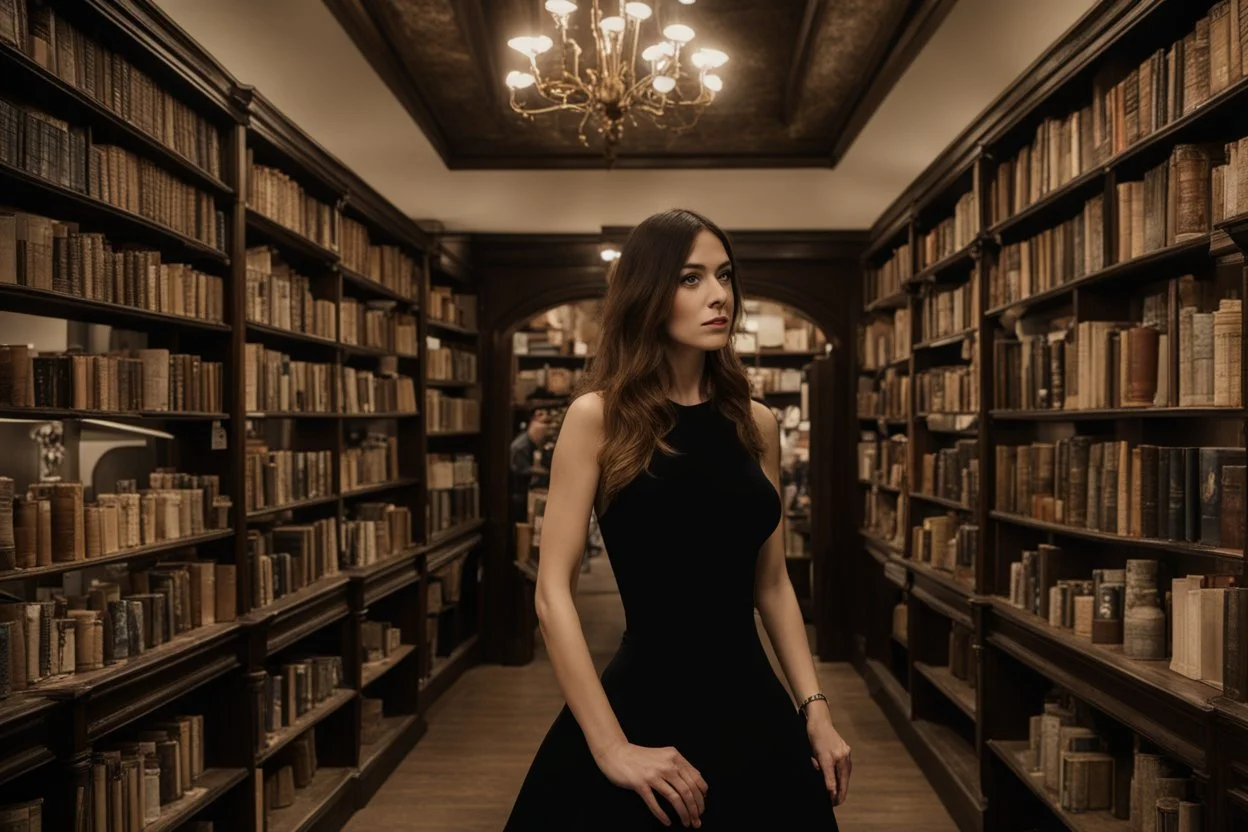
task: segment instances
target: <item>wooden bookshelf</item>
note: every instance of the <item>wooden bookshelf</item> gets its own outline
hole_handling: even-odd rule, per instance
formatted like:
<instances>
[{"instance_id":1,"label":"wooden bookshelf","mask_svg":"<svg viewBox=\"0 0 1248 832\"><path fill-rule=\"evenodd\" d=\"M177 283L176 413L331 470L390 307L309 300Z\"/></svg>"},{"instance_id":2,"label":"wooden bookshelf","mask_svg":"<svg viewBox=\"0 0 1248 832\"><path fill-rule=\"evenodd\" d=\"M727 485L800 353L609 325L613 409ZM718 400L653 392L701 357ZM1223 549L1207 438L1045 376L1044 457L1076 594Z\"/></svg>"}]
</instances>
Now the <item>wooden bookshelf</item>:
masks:
<instances>
[{"instance_id":1,"label":"wooden bookshelf","mask_svg":"<svg viewBox=\"0 0 1248 832\"><path fill-rule=\"evenodd\" d=\"M0 43L0 72L10 81L0 93L83 130L87 147L114 145L201 194L221 216L213 234L197 228L200 239L91 195L39 177L19 164L0 164L6 207L101 233L115 250L136 246L156 251L162 264L185 264L222 282L222 321L205 320L18 283L19 275L0 275L0 310L145 332L151 346L200 356L223 365L223 412L130 412L0 405L0 418L78 424L93 420L160 429L175 436L152 457L162 466L220 476L220 492L233 500L228 528L118 551L98 558L0 572L0 589L23 596L81 569L145 568L161 561L208 561L236 567L234 618L194 629L99 669L54 677L0 700L0 805L19 794L43 796L45 828L85 828L74 815L76 789L87 788L91 753L149 720L173 713L202 714L212 739L204 773L180 802L166 806L151 829L176 829L192 818L212 818L219 829L261 832L263 789L253 788L309 730L314 732L320 769L292 806L269 813L268 830L337 829L389 774L425 730L420 669L435 660L426 633L427 563L475 557L482 519L464 516L436 535L432 531L426 418L426 336L443 337L466 350L479 351L476 329L427 321L424 300L429 287L450 281L476 316L472 264L442 251L457 241L421 227L310 138L255 89L239 83L149 0L89 0L49 5L83 37L93 39L143 73L157 89L216 132L217 159L186 152L80 87L11 44ZM367 503L390 503L411 513L411 544L365 567L342 569L254 609L255 577L247 533L332 518L339 528ZM390 356L415 385L417 412L346 413L338 400L325 413L257 412L245 408L244 350L252 342L301 360L374 372ZM416 324L416 350L403 344L404 353L293 331L248 318L248 247L267 246L308 284L313 299L339 306L344 299L394 301ZM248 437L265 440L269 448L329 451L333 461L327 493L249 512L244 507ZM264 674L303 654L342 657L341 689L264 744ZM262 212L249 200L250 163L277 170L322 206L328 236L313 236ZM342 454L367 432L381 432L397 441L397 467L381 481L342 492ZM460 639L433 693L477 660L476 560L464 572L458 608ZM402 647L383 661L364 665L363 622L381 622L400 632ZM367 245L393 248L385 273L370 274L368 252L347 249L338 233L348 220L364 231ZM381 740L364 747L366 700L382 703ZM443 440L447 453L479 452L475 431ZM434 382L447 395L481 398L477 382ZM225 430L224 448L207 434L218 424ZM74 449L76 430L67 430L67 451Z\"/></svg>"},{"instance_id":2,"label":"wooden bookshelf","mask_svg":"<svg viewBox=\"0 0 1248 832\"><path fill-rule=\"evenodd\" d=\"M1241 389L1239 402L1179 397L1199 389L1178 330L1183 305L1211 314L1223 299L1245 297L1248 223L1242 206L1214 204L1214 169L1231 161L1215 148L1248 137L1238 113L1248 98L1248 77L1236 66L1225 88L1165 121L1141 123L1137 136L1120 123L1119 145L1080 140L1081 160L1065 156L1019 199L1012 165L1063 129L1124 89L1130 71L1203 25L1210 10L1248 12L1248 3L1099 2L948 148L877 220L863 258L864 290L885 265L902 276L902 289L861 305L858 326L876 338L889 331L899 358L860 367L857 391L885 392L884 385L906 379L904 421L862 417L858 428L880 447L892 436L904 437L907 480L899 494L859 477L860 529L871 512L895 510L905 544L900 552L864 531L852 605L855 662L869 682L887 680L872 689L964 831L1061 826L1075 830L1123 830L1129 825L1106 812L1072 813L1021 762L1030 717L1039 713L1045 692L1058 686L1122 737L1132 737L1181 768L1203 806L1205 830L1248 824L1248 755L1223 737L1248 738L1248 707L1220 696L1219 686L1171 670L1170 657L1132 659L1122 644L1101 644L1010 603L1010 576L1025 551L1046 547L1051 580L1091 580L1093 569L1122 570L1129 560L1156 560L1162 609L1173 577L1226 574L1243 583L1245 549L1241 541L1190 533L1169 540L1167 526L1089 524L1047 511L1057 493L1086 496L1054 459L1052 489L1024 509L1012 506L1017 465L1001 448L1058 448L1074 436L1138 446L1244 449L1247 410L1242 406L1248 338L1242 313L1220 364ZM1145 326L1166 331L1154 361L1137 354L1136 386L1162 382L1161 393L1127 395L1127 377L1097 393L1089 321L1126 330ZM922 484L922 461L968 441L979 489L975 501L950 499ZM1159 223L1165 205L1177 205L1175 147L1200 142L1214 149L1201 168L1186 181L1204 198L1201 224L1180 228L1180 215ZM943 627L968 627L978 691L943 670ZM971 529L964 583L915 548L954 539L953 528ZM969 236L920 260L920 245L969 198L975 202ZM1071 399L1071 365L1050 364L1057 343L1072 344L1084 336L1086 399ZM1032 258L1023 271L1029 248L1065 233L1083 241L1075 264ZM957 365L970 368L940 392L966 398L931 407L923 374ZM1169 190L1157 186L1143 215L1152 236L1132 242L1131 200L1160 178L1169 176ZM936 312L956 317L926 337L928 303L965 287ZM959 411L971 417L969 426L930 424L925 410ZM892 609L900 602L910 614L906 646L892 631ZM909 581L883 573L895 560L906 564Z\"/></svg>"}]
</instances>

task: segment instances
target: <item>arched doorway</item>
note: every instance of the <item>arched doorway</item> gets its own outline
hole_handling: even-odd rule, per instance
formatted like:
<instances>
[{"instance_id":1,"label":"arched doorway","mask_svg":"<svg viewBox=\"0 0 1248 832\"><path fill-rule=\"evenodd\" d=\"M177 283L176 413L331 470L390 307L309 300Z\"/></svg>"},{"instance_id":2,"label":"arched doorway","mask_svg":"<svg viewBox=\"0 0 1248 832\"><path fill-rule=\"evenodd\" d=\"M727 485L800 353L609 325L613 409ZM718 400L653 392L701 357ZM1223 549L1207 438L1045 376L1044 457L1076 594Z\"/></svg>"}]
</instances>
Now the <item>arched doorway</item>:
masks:
<instances>
[{"instance_id":1,"label":"arched doorway","mask_svg":"<svg viewBox=\"0 0 1248 832\"><path fill-rule=\"evenodd\" d=\"M601 298L606 288L606 270L600 255L603 238L596 235L482 235L473 237L472 260L482 299L481 331L491 333L484 357L487 407L482 478L487 528L483 608L486 660L522 665L533 658L533 629L522 621L531 611L532 584L517 565L514 546L506 451L517 430L512 407L512 336L525 322L559 305ZM736 232L731 236L747 296L794 308L835 347L817 362L812 350L804 359L820 371L822 392L808 397L821 408L820 427L810 437L810 444L821 448L827 463L808 467L811 491L819 490L813 502L820 505L845 505L852 495L838 493L836 467L853 464L854 434L847 420L853 413L853 395L848 385L831 384L833 367L837 376L852 368L853 314L861 288L859 260L863 235L843 232ZM823 511L812 514L809 545L812 556L811 596L830 600L812 604L818 652L823 659L846 658L848 642L847 604L832 596L847 589L848 579L830 553L848 551L855 529L832 522Z\"/></svg>"}]
</instances>

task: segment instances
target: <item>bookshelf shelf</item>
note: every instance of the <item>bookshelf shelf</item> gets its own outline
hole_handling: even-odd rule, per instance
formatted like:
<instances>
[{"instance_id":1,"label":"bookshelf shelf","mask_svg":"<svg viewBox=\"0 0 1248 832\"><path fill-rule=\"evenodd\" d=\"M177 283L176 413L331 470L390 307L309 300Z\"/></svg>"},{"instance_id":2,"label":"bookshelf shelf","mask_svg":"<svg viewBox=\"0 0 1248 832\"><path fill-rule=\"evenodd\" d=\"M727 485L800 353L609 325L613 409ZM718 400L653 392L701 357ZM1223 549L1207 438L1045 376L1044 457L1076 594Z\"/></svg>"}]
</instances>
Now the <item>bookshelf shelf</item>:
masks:
<instances>
[{"instance_id":1,"label":"bookshelf shelf","mask_svg":"<svg viewBox=\"0 0 1248 832\"><path fill-rule=\"evenodd\" d=\"M6 200L25 204L31 201L40 203L42 212L54 219L72 218L107 234L112 243L133 242L147 244L179 260L219 267L228 266L231 258L226 253L156 222L93 197L50 182L6 163L0 162L0 183L6 192Z\"/></svg>"},{"instance_id":2,"label":"bookshelf shelf","mask_svg":"<svg viewBox=\"0 0 1248 832\"><path fill-rule=\"evenodd\" d=\"M1026 741L990 740L986 743L989 748L1013 773L1020 781L1028 787L1043 804L1047 806L1065 827L1073 832L1128 832L1131 828L1129 821L1117 819L1108 811L1070 812L1062 809L1052 793L1045 788L1043 772L1033 772L1028 770L1024 761L1030 744Z\"/></svg>"},{"instance_id":3,"label":"bookshelf shelf","mask_svg":"<svg viewBox=\"0 0 1248 832\"><path fill-rule=\"evenodd\" d=\"M420 484L419 478L405 478L392 481L362 486L342 492L341 496L344 500L357 498L410 488Z\"/></svg>"},{"instance_id":4,"label":"bookshelf shelf","mask_svg":"<svg viewBox=\"0 0 1248 832\"><path fill-rule=\"evenodd\" d=\"M22 580L75 571L100 565L125 562L141 558L153 557L173 552L190 547L196 547L233 537L233 530L215 530L203 534L170 540L124 550L97 558L86 560L52 564L31 568L0 572L0 583L17 580Z\"/></svg>"},{"instance_id":5,"label":"bookshelf shelf","mask_svg":"<svg viewBox=\"0 0 1248 832\"><path fill-rule=\"evenodd\" d=\"M335 350L340 344L335 340L279 328L260 323L248 322L246 326L247 337L256 336L261 342L272 342L280 347L284 345L312 345Z\"/></svg>"},{"instance_id":6,"label":"bookshelf shelf","mask_svg":"<svg viewBox=\"0 0 1248 832\"><path fill-rule=\"evenodd\" d=\"M87 122L122 146L158 163L187 183L211 192L218 197L232 197L234 192L233 188L172 149L167 147L87 95L61 79L9 44L0 43L0 66L12 74L24 88L38 88L43 96L42 103L46 106L73 114L77 123Z\"/></svg>"},{"instance_id":7,"label":"bookshelf shelf","mask_svg":"<svg viewBox=\"0 0 1248 832\"><path fill-rule=\"evenodd\" d=\"M895 310L903 307L908 303L909 294L903 290L875 300L867 304L865 311L871 313Z\"/></svg>"},{"instance_id":8,"label":"bookshelf shelf","mask_svg":"<svg viewBox=\"0 0 1248 832\"><path fill-rule=\"evenodd\" d=\"M247 512L246 517L249 522L270 518L287 511L295 511L303 509L327 505L338 501L340 495L335 494L319 497L296 501L279 506L263 508Z\"/></svg>"},{"instance_id":9,"label":"bookshelf shelf","mask_svg":"<svg viewBox=\"0 0 1248 832\"><path fill-rule=\"evenodd\" d=\"M1243 419L1245 411L1241 408L1227 407L1201 408L1197 407L1143 407L1133 408L1016 411L1012 410L990 410L991 419L1005 422L1024 421L1039 421L1063 422L1147 419Z\"/></svg>"},{"instance_id":10,"label":"bookshelf shelf","mask_svg":"<svg viewBox=\"0 0 1248 832\"><path fill-rule=\"evenodd\" d=\"M364 295L369 299L392 300L406 307L414 306L418 302L414 299L407 297L366 276L339 262L338 269L342 276L346 285Z\"/></svg>"},{"instance_id":11,"label":"bookshelf shelf","mask_svg":"<svg viewBox=\"0 0 1248 832\"><path fill-rule=\"evenodd\" d=\"M866 666L894 711L895 715L899 715L908 722L910 717L910 695L893 673L884 664L868 658L865 662Z\"/></svg>"},{"instance_id":12,"label":"bookshelf shelf","mask_svg":"<svg viewBox=\"0 0 1248 832\"><path fill-rule=\"evenodd\" d=\"M441 321L433 318L427 318L426 322L428 329L438 332L474 337L478 336L480 333L476 330L458 325L450 322Z\"/></svg>"},{"instance_id":13,"label":"bookshelf shelf","mask_svg":"<svg viewBox=\"0 0 1248 832\"><path fill-rule=\"evenodd\" d=\"M459 437L478 436L481 430L431 430L427 432L427 438L446 438Z\"/></svg>"},{"instance_id":14,"label":"bookshelf shelf","mask_svg":"<svg viewBox=\"0 0 1248 832\"><path fill-rule=\"evenodd\" d=\"M383 358L389 356L396 355L394 351L383 348L356 345L340 344L339 347L346 358Z\"/></svg>"},{"instance_id":15,"label":"bookshelf shelf","mask_svg":"<svg viewBox=\"0 0 1248 832\"><path fill-rule=\"evenodd\" d=\"M1076 650L1113 672L1125 675L1165 696L1180 700L1193 707L1204 709L1210 707L1210 700L1218 695L1218 689L1199 681L1190 679L1169 669L1168 660L1143 660L1126 657L1122 644L1097 644L1075 635L1073 631L1053 626L1038 616L1015 607L1004 597L994 596L990 600L996 615L1021 625L1034 634L1059 644L1070 650Z\"/></svg>"},{"instance_id":16,"label":"bookshelf shelf","mask_svg":"<svg viewBox=\"0 0 1248 832\"><path fill-rule=\"evenodd\" d=\"M1204 770L1212 736L1212 696L1217 690L1170 672L1163 662L1138 662L1102 645L1093 645L1022 611L1006 610L1007 602L993 598L994 627L986 642L1019 662L1161 747L1168 756L1199 770ZM1137 695L1141 688L1150 692L1146 700Z\"/></svg>"},{"instance_id":17,"label":"bookshelf shelf","mask_svg":"<svg viewBox=\"0 0 1248 832\"><path fill-rule=\"evenodd\" d=\"M1235 110L1241 109L1248 98L1248 79L1238 79L1226 88L1211 97L1193 111L1150 133L1109 160L1107 166L1125 174L1139 173L1141 163L1179 143L1206 141L1209 134L1202 129L1211 122L1233 114Z\"/></svg>"},{"instance_id":18,"label":"bookshelf shelf","mask_svg":"<svg viewBox=\"0 0 1248 832\"><path fill-rule=\"evenodd\" d=\"M384 728L378 740L371 744L365 744L361 746L361 756L360 775L361 779L368 777L374 767L381 759L386 752L400 742L401 738L413 731L419 722L419 718L415 715L384 717L383 722Z\"/></svg>"},{"instance_id":19,"label":"bookshelf shelf","mask_svg":"<svg viewBox=\"0 0 1248 832\"><path fill-rule=\"evenodd\" d=\"M0 307L7 310L36 315L61 317L86 323L98 323L144 329L160 326L169 326L210 333L228 333L232 330L228 324L205 321L189 317L145 310L118 304L86 299L70 294L0 282Z\"/></svg>"},{"instance_id":20,"label":"bookshelf shelf","mask_svg":"<svg viewBox=\"0 0 1248 832\"><path fill-rule=\"evenodd\" d=\"M478 383L477 381L471 381L447 379L426 379L425 383L427 387L443 388L450 389L467 389L475 387Z\"/></svg>"},{"instance_id":21,"label":"bookshelf shelf","mask_svg":"<svg viewBox=\"0 0 1248 832\"><path fill-rule=\"evenodd\" d=\"M965 714L973 720L976 716L976 692L970 685L954 676L948 667L928 664L920 661L915 661L913 666L915 670L925 678Z\"/></svg>"},{"instance_id":22,"label":"bookshelf shelf","mask_svg":"<svg viewBox=\"0 0 1248 832\"><path fill-rule=\"evenodd\" d=\"M1117 544L1139 549L1175 552L1238 561L1244 560L1242 551L1209 546L1198 543L1135 537L1113 534L1054 523L1050 523L999 511L990 511L990 518L1001 522L1034 529L1068 537Z\"/></svg>"},{"instance_id":23,"label":"bookshelf shelf","mask_svg":"<svg viewBox=\"0 0 1248 832\"><path fill-rule=\"evenodd\" d=\"M515 562L517 570L528 580L536 584L538 571L537 565L531 562Z\"/></svg>"},{"instance_id":24,"label":"bookshelf shelf","mask_svg":"<svg viewBox=\"0 0 1248 832\"><path fill-rule=\"evenodd\" d=\"M982 812L983 798L979 788L978 761L973 747L953 730L942 724L917 718L914 722L914 728L920 739L936 757L948 764L948 773L961 792L960 799Z\"/></svg>"},{"instance_id":25,"label":"bookshelf shelf","mask_svg":"<svg viewBox=\"0 0 1248 832\"><path fill-rule=\"evenodd\" d=\"M0 407L0 418L7 418L41 420L90 419L121 422L164 421L227 421L230 417L229 413L213 412L178 411L98 411L74 409L23 407Z\"/></svg>"},{"instance_id":26,"label":"bookshelf shelf","mask_svg":"<svg viewBox=\"0 0 1248 832\"><path fill-rule=\"evenodd\" d=\"M362 668L362 677L361 686L366 688L407 659L415 654L417 648L413 645L405 644L400 647L389 656L377 661L365 663Z\"/></svg>"},{"instance_id":27,"label":"bookshelf shelf","mask_svg":"<svg viewBox=\"0 0 1248 832\"><path fill-rule=\"evenodd\" d=\"M913 491L909 493L911 499L923 502L961 512L974 512L976 509L956 501L922 493Z\"/></svg>"},{"instance_id":28,"label":"bookshelf shelf","mask_svg":"<svg viewBox=\"0 0 1248 832\"><path fill-rule=\"evenodd\" d=\"M290 229L252 208L248 207L246 211L246 225L249 235L254 234L267 243L277 246L285 255L330 265L337 263L339 258L337 253Z\"/></svg>"},{"instance_id":29,"label":"bookshelf shelf","mask_svg":"<svg viewBox=\"0 0 1248 832\"><path fill-rule=\"evenodd\" d=\"M903 554L903 550L889 542L880 538L865 530L860 529L859 534L871 545L879 550L888 554L900 556Z\"/></svg>"},{"instance_id":30,"label":"bookshelf shelf","mask_svg":"<svg viewBox=\"0 0 1248 832\"><path fill-rule=\"evenodd\" d=\"M914 351L933 350L960 344L968 338L974 336L977 332L977 328L969 328L956 333L936 338L916 344L913 348Z\"/></svg>"},{"instance_id":31,"label":"bookshelf shelf","mask_svg":"<svg viewBox=\"0 0 1248 832\"><path fill-rule=\"evenodd\" d=\"M350 418L334 412L324 413L317 412L313 413L274 411L267 412L249 412L244 414L246 419L255 420L336 420L340 418Z\"/></svg>"},{"instance_id":32,"label":"bookshelf shelf","mask_svg":"<svg viewBox=\"0 0 1248 832\"><path fill-rule=\"evenodd\" d=\"M323 818L344 811L339 805L349 801L349 788L355 776L355 770L345 767L322 767L317 769L311 781L306 788L296 791L294 801L290 806L270 812L268 817L267 832L306 832L317 828L316 824Z\"/></svg>"},{"instance_id":33,"label":"bookshelf shelf","mask_svg":"<svg viewBox=\"0 0 1248 832\"><path fill-rule=\"evenodd\" d=\"M476 531L484 525L484 519L474 519L440 531L434 532L430 535L428 546L436 546Z\"/></svg>"},{"instance_id":34,"label":"bookshelf shelf","mask_svg":"<svg viewBox=\"0 0 1248 832\"><path fill-rule=\"evenodd\" d=\"M353 700L358 693L353 689L345 688L339 690L298 717L292 724L270 734L266 738L266 747L256 755L256 764L259 766L275 755L297 737L329 716Z\"/></svg>"},{"instance_id":35,"label":"bookshelf shelf","mask_svg":"<svg viewBox=\"0 0 1248 832\"><path fill-rule=\"evenodd\" d=\"M420 417L422 414L418 412L383 412L381 413L350 413L342 414L341 418L345 420L382 420L405 419L414 419Z\"/></svg>"},{"instance_id":36,"label":"bookshelf shelf","mask_svg":"<svg viewBox=\"0 0 1248 832\"><path fill-rule=\"evenodd\" d=\"M1041 227L1055 215L1081 202L1092 193L1103 189L1105 169L1095 168L1084 173L1045 195L1017 213L989 228L986 235L988 239L995 239L999 244L1003 237L1013 237L1032 228Z\"/></svg>"},{"instance_id":37,"label":"bookshelf shelf","mask_svg":"<svg viewBox=\"0 0 1248 832\"><path fill-rule=\"evenodd\" d=\"M445 566L464 557L482 540L479 535L456 543L446 548L431 554L427 558L424 571L428 573L436 572Z\"/></svg>"},{"instance_id":38,"label":"bookshelf shelf","mask_svg":"<svg viewBox=\"0 0 1248 832\"><path fill-rule=\"evenodd\" d=\"M31 689L27 695L40 695L59 700L86 699L86 735L92 742L125 724L149 714L209 682L238 668L235 638L239 630L238 622L225 622L199 628L136 656L96 670L55 679Z\"/></svg>"},{"instance_id":39,"label":"bookshelf shelf","mask_svg":"<svg viewBox=\"0 0 1248 832\"><path fill-rule=\"evenodd\" d=\"M173 832L199 812L244 780L248 773L244 768L215 768L204 770L199 778L195 780L191 789L180 799L172 803L162 805L159 817L151 823L144 826L144 832Z\"/></svg>"},{"instance_id":40,"label":"bookshelf shelf","mask_svg":"<svg viewBox=\"0 0 1248 832\"><path fill-rule=\"evenodd\" d=\"M882 491L900 495L903 490L897 487L876 482L869 480L865 480L859 479L859 484L863 486L876 488Z\"/></svg>"},{"instance_id":41,"label":"bookshelf shelf","mask_svg":"<svg viewBox=\"0 0 1248 832\"><path fill-rule=\"evenodd\" d=\"M429 675L420 682L420 707L424 713L462 674L473 661L479 645L477 636L473 635L462 643L448 656L435 658Z\"/></svg>"},{"instance_id":42,"label":"bookshelf shelf","mask_svg":"<svg viewBox=\"0 0 1248 832\"><path fill-rule=\"evenodd\" d=\"M281 598L271 604L252 611L248 616L251 620L262 621L266 624L267 652L270 656L346 616L350 610L347 588L349 577L339 574L315 582L309 586Z\"/></svg>"},{"instance_id":43,"label":"bookshelf shelf","mask_svg":"<svg viewBox=\"0 0 1248 832\"><path fill-rule=\"evenodd\" d=\"M968 245L925 268L907 280L907 284L914 285L938 282L939 278L955 271L960 272L965 269L973 267L975 261L974 252L979 244L978 238Z\"/></svg>"},{"instance_id":44,"label":"bookshelf shelf","mask_svg":"<svg viewBox=\"0 0 1248 832\"><path fill-rule=\"evenodd\" d=\"M984 314L989 317L997 317L1013 309L1024 309L1028 313L1057 306L1069 302L1068 295L1077 290L1095 289L1099 291L1123 281L1137 281L1152 272L1162 271L1163 276L1173 276L1169 270L1182 268L1184 264L1207 258L1210 242L1210 234L1205 234L1198 238L1179 243L1113 264L1095 272L1035 294L1023 299L990 309Z\"/></svg>"}]
</instances>

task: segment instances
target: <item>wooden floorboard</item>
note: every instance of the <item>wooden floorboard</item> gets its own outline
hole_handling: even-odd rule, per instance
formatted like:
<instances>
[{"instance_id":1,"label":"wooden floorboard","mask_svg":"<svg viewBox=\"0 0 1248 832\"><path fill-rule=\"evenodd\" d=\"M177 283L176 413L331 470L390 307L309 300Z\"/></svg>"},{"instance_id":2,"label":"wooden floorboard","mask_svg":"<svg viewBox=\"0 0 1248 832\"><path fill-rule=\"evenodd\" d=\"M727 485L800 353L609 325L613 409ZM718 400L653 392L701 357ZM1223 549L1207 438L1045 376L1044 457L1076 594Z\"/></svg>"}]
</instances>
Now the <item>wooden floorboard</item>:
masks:
<instances>
[{"instance_id":1,"label":"wooden floorboard","mask_svg":"<svg viewBox=\"0 0 1248 832\"><path fill-rule=\"evenodd\" d=\"M469 670L429 711L427 733L365 808L357 812L345 829L355 832L500 832L535 751L564 701L548 661L540 649L536 661L522 668L482 665ZM868 693L863 681L848 664L820 663L818 673L832 702L836 726L853 749L854 769L848 801L837 810L841 828L847 832L956 832L954 823ZM607 560L602 556L579 580L577 602L590 650L599 669L607 663L618 646L623 627L623 614Z\"/></svg>"}]
</instances>

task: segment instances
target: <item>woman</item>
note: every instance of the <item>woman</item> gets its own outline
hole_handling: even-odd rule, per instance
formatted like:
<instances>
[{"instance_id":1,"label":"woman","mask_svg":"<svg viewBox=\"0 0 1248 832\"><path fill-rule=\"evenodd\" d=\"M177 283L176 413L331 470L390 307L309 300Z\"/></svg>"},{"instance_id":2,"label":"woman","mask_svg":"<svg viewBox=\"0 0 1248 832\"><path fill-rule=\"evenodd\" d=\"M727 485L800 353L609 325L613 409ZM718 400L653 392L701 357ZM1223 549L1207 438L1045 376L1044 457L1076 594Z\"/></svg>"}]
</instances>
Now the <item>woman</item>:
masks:
<instances>
[{"instance_id":1,"label":"woman","mask_svg":"<svg viewBox=\"0 0 1248 832\"><path fill-rule=\"evenodd\" d=\"M536 608L550 659L567 702L539 749L512 810L506 832L571 830L632 832L667 827L675 820L687 827L715 830L837 830L833 807L846 798L850 773L849 748L836 731L818 683L802 618L786 571L779 496L779 439L777 421L766 407L750 400L747 378L730 342L742 303L728 239L712 222L689 211L675 210L652 216L634 229L615 264L606 297L600 346L582 394L568 408L553 458L537 579ZM627 618L623 643L599 680L572 601L590 510L595 509ZM797 711L771 667L755 627L756 606L800 707Z\"/></svg>"}]
</instances>

